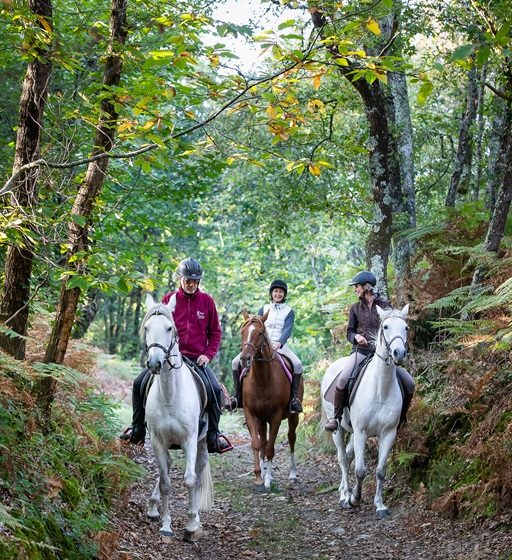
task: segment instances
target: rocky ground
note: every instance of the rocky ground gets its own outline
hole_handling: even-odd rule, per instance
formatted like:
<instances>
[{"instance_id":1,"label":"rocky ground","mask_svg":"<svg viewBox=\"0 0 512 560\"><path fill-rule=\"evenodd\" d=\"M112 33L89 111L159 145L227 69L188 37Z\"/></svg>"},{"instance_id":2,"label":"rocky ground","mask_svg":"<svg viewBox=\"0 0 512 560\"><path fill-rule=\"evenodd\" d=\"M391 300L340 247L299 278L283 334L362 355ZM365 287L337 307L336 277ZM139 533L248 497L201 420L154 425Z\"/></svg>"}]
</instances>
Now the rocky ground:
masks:
<instances>
[{"instance_id":1,"label":"rocky ground","mask_svg":"<svg viewBox=\"0 0 512 560\"><path fill-rule=\"evenodd\" d=\"M186 518L186 492L182 479L183 463L181 450L174 452L172 510L175 536L166 538L159 535L159 524L146 519L146 502L156 481L156 469L152 457L150 444L138 449L129 446L125 451L147 470L147 474L121 500L120 512L114 521L116 547L110 546L104 557L126 560L225 560L229 559L300 560L370 559L431 560L512 560L512 531L505 519L483 522L450 521L430 511L419 494L412 495L405 491L393 502L388 502L392 516L382 520L376 518L373 506L373 481L369 479L363 495L364 502L361 508L352 513L342 512L337 503L338 469L333 455L319 453L318 447L303 442L298 451L298 481L292 485L288 481L288 451L284 435L280 437L276 458L275 483L270 494L259 494L254 491L250 443L241 413L223 415L223 428L235 445L234 450L221 456L210 456L215 492L213 511L202 513L203 537L195 544L186 543L182 539ZM130 392L116 384L116 393L125 397Z\"/></svg>"}]
</instances>

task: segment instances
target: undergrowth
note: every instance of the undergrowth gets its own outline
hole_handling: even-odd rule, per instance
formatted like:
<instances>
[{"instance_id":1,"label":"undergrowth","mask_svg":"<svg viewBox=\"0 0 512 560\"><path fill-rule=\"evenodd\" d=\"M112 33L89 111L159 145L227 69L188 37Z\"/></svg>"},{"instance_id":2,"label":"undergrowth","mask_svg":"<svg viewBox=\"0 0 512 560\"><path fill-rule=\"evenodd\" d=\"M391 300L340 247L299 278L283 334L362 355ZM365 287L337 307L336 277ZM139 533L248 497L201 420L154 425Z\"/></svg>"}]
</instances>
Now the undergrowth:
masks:
<instances>
[{"instance_id":1,"label":"undergrowth","mask_svg":"<svg viewBox=\"0 0 512 560\"><path fill-rule=\"evenodd\" d=\"M141 474L140 467L128 459L117 447L115 435L117 428L113 404L93 390L84 374L68 366L57 368L43 364L14 361L2 354L0 358L0 492L0 560L25 559L35 560L70 559L76 560L98 558L101 546L117 538L109 522L111 511L121 499L123 490ZM40 375L54 374L59 380L59 390L53 407L51 433L43 434L38 428L33 395L34 384ZM74 354L74 360L82 366L90 364L90 353L80 351Z\"/></svg>"}]
</instances>

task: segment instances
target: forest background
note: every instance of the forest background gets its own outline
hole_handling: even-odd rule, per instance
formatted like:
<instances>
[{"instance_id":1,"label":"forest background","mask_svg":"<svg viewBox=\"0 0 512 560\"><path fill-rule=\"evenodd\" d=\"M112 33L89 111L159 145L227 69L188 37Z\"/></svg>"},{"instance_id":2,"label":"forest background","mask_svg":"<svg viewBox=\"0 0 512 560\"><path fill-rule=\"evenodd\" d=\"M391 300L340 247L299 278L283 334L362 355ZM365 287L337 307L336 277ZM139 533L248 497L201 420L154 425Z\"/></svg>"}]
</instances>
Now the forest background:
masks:
<instances>
[{"instance_id":1,"label":"forest background","mask_svg":"<svg viewBox=\"0 0 512 560\"><path fill-rule=\"evenodd\" d=\"M304 362L306 377L318 381L328 361L348 351L344 333L347 310L354 297L347 283L357 270L368 268L378 276L378 289L398 305L410 301L413 315L413 367L419 390L413 413L418 423L407 466L422 480L443 473L432 498L455 499L459 509L486 484L492 490L482 506L489 516L503 510L511 491L511 463L510 343L512 294L509 211L512 192L512 122L511 11L508 1L451 1L249 2L243 23L221 18L217 2L160 0L96 2L2 0L0 7L1 65L4 84L0 113L1 241L2 290L0 308L4 414L14 431L4 431L2 445L11 450L13 433L28 445L30 438L55 433L56 395L76 374L65 361L70 337L85 338L110 353L139 360L138 332L144 291L160 296L175 285L175 265L187 255L199 259L205 271L203 286L217 301L225 338L214 368L229 387L231 362L238 349L242 309L254 312L267 300L270 280L280 277L290 285L289 301L297 313L292 345ZM242 61L233 50L233 40L255 44L260 56ZM436 464L436 440L457 434ZM27 360L26 349L33 337L38 327L39 354ZM16 528L16 508L6 508L2 517ZM12 453L0 464L10 478Z\"/></svg>"}]
</instances>

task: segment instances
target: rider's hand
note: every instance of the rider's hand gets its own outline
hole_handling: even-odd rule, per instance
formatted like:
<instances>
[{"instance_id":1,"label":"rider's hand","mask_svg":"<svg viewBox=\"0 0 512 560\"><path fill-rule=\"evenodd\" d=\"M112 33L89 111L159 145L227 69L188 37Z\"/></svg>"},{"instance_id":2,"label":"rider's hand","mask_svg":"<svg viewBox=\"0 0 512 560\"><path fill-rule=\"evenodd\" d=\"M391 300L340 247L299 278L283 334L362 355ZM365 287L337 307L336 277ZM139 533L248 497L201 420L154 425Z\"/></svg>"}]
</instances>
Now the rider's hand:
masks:
<instances>
[{"instance_id":1,"label":"rider's hand","mask_svg":"<svg viewBox=\"0 0 512 560\"><path fill-rule=\"evenodd\" d=\"M276 350L280 349L282 346L281 342L277 341L278 342L273 342L272 345L273 349Z\"/></svg>"},{"instance_id":2,"label":"rider's hand","mask_svg":"<svg viewBox=\"0 0 512 560\"><path fill-rule=\"evenodd\" d=\"M204 366L208 364L210 360L209 359L208 357L204 355L200 355L197 359L197 362L199 366Z\"/></svg>"},{"instance_id":3,"label":"rider's hand","mask_svg":"<svg viewBox=\"0 0 512 560\"><path fill-rule=\"evenodd\" d=\"M366 346L368 345L368 341L367 340L363 335L357 334L355 336L355 340L359 345Z\"/></svg>"}]
</instances>

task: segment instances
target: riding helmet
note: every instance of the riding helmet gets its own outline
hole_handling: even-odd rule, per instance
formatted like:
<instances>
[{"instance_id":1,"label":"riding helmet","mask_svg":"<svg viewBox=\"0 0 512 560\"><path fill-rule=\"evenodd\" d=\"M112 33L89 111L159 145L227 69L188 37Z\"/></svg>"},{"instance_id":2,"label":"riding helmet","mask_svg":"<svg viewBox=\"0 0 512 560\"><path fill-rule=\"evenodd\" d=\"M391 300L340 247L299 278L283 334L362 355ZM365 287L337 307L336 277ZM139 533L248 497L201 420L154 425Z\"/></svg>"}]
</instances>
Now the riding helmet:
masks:
<instances>
[{"instance_id":1,"label":"riding helmet","mask_svg":"<svg viewBox=\"0 0 512 560\"><path fill-rule=\"evenodd\" d=\"M281 288L283 289L285 293L285 297L286 297L288 289L287 283L282 280L278 279L275 280L274 279L270 285L269 290L270 297L271 295L272 297L272 292L274 288Z\"/></svg>"},{"instance_id":2,"label":"riding helmet","mask_svg":"<svg viewBox=\"0 0 512 560\"><path fill-rule=\"evenodd\" d=\"M176 270L176 272L179 276L189 280L201 280L203 272L200 263L196 260L192 258L186 258L180 262Z\"/></svg>"},{"instance_id":3,"label":"riding helmet","mask_svg":"<svg viewBox=\"0 0 512 560\"><path fill-rule=\"evenodd\" d=\"M351 286L359 284L363 286L368 283L375 287L377 282L376 278L374 274L368 271L362 271L357 274L354 277L351 281L349 285Z\"/></svg>"}]
</instances>

